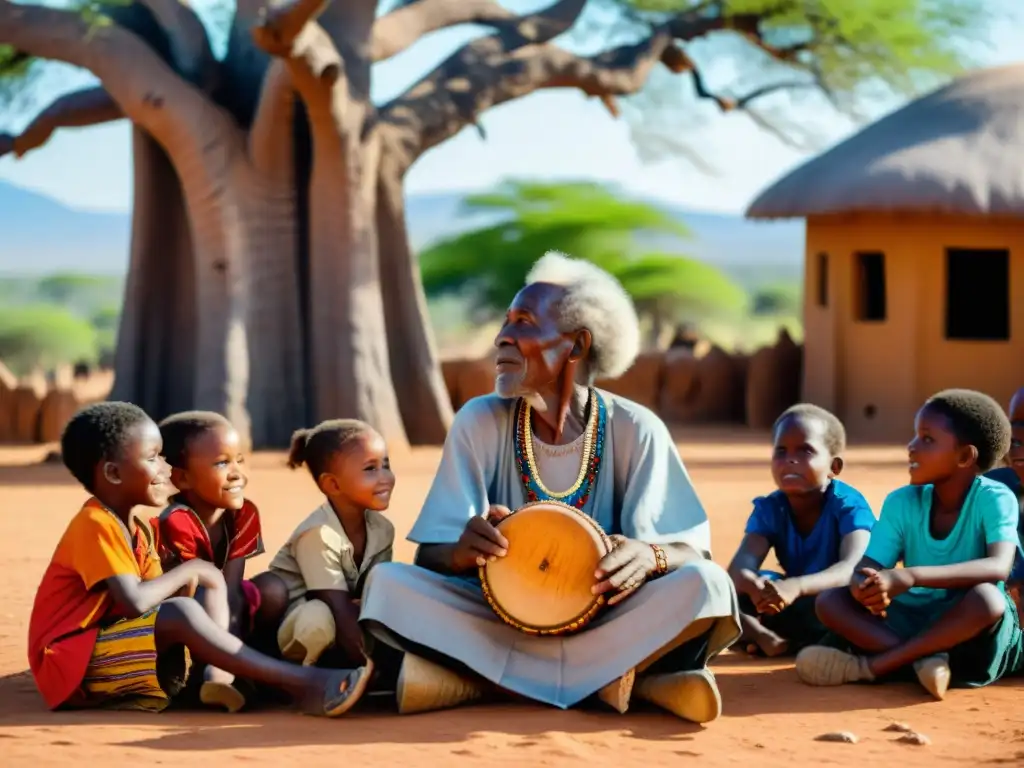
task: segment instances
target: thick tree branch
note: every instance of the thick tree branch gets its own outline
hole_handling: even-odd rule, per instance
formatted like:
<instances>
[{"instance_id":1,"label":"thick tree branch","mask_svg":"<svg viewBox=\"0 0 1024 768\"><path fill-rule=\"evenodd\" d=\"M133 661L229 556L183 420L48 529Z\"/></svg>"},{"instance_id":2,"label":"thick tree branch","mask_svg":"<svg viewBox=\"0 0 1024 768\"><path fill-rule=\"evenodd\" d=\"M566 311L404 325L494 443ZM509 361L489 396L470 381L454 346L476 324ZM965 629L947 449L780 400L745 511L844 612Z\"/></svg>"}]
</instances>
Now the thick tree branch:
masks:
<instances>
[{"instance_id":1,"label":"thick tree branch","mask_svg":"<svg viewBox=\"0 0 1024 768\"><path fill-rule=\"evenodd\" d=\"M699 5L653 29L650 38L633 45L625 46L588 58L582 58L549 44L525 44L521 36L508 31L476 40L464 46L402 95L380 109L379 119L385 132L393 135L385 143L403 154L406 169L421 154L471 124L479 128L478 115L493 106L545 88L572 87L601 100L614 117L620 113L614 97L639 92L654 64L659 60L674 73L692 72L699 96L715 100L723 111L745 107L749 102L785 86L766 87L739 100L710 94L693 61L675 41L688 42L715 32L729 31L740 35L777 60L802 68L795 59L809 44L774 49L765 42L759 29L764 17L757 14L720 15L706 13L706 8ZM511 28L522 28L512 21Z\"/></svg>"},{"instance_id":2,"label":"thick tree branch","mask_svg":"<svg viewBox=\"0 0 1024 768\"><path fill-rule=\"evenodd\" d=\"M212 51L206 31L200 19L185 0L138 0L140 4L148 9L166 32L171 46L171 54L177 68L189 81L206 86L215 87L213 82L218 66Z\"/></svg>"},{"instance_id":3,"label":"thick tree branch","mask_svg":"<svg viewBox=\"0 0 1024 768\"><path fill-rule=\"evenodd\" d=\"M283 58L290 58L293 54L296 46L301 40L309 22L316 20L326 8L331 0L291 0L265 10L259 22L254 26L253 35L257 45L270 54Z\"/></svg>"},{"instance_id":4,"label":"thick tree branch","mask_svg":"<svg viewBox=\"0 0 1024 768\"><path fill-rule=\"evenodd\" d=\"M124 117L122 110L103 87L96 87L70 93L55 100L45 109L39 113L20 135L0 134L0 157L11 152L19 158L46 143L57 129L66 128L88 127L116 120Z\"/></svg>"},{"instance_id":5,"label":"thick tree branch","mask_svg":"<svg viewBox=\"0 0 1024 768\"><path fill-rule=\"evenodd\" d=\"M0 41L34 56L63 62L89 70L99 78L110 96L121 108L126 116L151 134L166 147L178 137L207 131L230 123L230 119L211 106L203 94L180 77L141 39L130 31L104 18L91 22L78 12L41 6L17 4L0 0ZM194 123L197 114L210 121L201 126Z\"/></svg>"},{"instance_id":6,"label":"thick tree branch","mask_svg":"<svg viewBox=\"0 0 1024 768\"><path fill-rule=\"evenodd\" d=\"M382 108L380 118L385 132L397 131L401 137L398 142L387 142L406 154L406 169L416 157L455 134L467 124L475 124L478 115L489 108L545 88L574 87L588 95L601 97L614 109L610 99L615 96L634 93L643 85L651 69L672 45L671 35L663 29L639 44L617 48L589 58L580 57L551 44L523 47L506 56L491 57L485 62L471 62L466 76L450 75L445 72L417 85L407 95Z\"/></svg>"},{"instance_id":7,"label":"thick tree branch","mask_svg":"<svg viewBox=\"0 0 1024 768\"><path fill-rule=\"evenodd\" d=\"M401 134L401 141L388 143L402 148L407 168L422 153L455 134L468 124L477 124L477 118L485 109L540 89L556 87L578 87L589 95L600 97L612 114L617 114L614 96L635 93L643 84L654 62L661 59L674 70L686 56L673 43L673 38L690 40L726 26L724 19L704 16L698 8L656 29L649 39L589 58L582 58L549 44L532 44L522 36L524 16L507 31L475 40L461 48L405 93L380 109L379 119L387 131ZM547 23L537 42L545 43L573 24L581 9L566 1L552 6L536 15L552 14L558 23Z\"/></svg>"},{"instance_id":8,"label":"thick tree branch","mask_svg":"<svg viewBox=\"0 0 1024 768\"><path fill-rule=\"evenodd\" d=\"M326 85L328 90L344 73L344 63L336 46L324 29L315 21L325 10L331 0L293 0L268 11L254 27L252 32L255 43L269 54L284 60L291 70L295 86L303 94L304 100L311 96L310 88L319 85ZM316 105L307 103L308 107L315 109Z\"/></svg>"},{"instance_id":9,"label":"thick tree branch","mask_svg":"<svg viewBox=\"0 0 1024 768\"><path fill-rule=\"evenodd\" d=\"M374 25L371 49L372 60L376 62L390 58L405 50L426 34L449 27L471 23L489 26L506 36L507 50L524 45L548 41L570 29L575 24L587 0L563 0L535 13L517 16L494 0L416 0L411 3L395 10L379 19Z\"/></svg>"},{"instance_id":10,"label":"thick tree branch","mask_svg":"<svg viewBox=\"0 0 1024 768\"><path fill-rule=\"evenodd\" d=\"M251 162L264 175L276 176L280 173L290 173L293 159L289 153L280 153L280 147L288 146L293 128L292 119L295 102L295 90L289 69L283 60L276 59L271 62L264 76L256 114L248 137L248 149Z\"/></svg>"}]
</instances>

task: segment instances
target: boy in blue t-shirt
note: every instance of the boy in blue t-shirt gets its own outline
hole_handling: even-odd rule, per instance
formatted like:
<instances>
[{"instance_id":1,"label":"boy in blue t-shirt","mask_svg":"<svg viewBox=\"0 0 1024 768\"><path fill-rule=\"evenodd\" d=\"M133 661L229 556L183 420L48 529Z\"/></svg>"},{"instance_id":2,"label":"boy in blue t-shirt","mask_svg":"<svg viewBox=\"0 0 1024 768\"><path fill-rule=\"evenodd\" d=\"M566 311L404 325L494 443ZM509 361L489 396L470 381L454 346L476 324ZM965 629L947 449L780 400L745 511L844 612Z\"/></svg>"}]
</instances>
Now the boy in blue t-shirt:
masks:
<instances>
[{"instance_id":1,"label":"boy in blue t-shirt","mask_svg":"<svg viewBox=\"0 0 1024 768\"><path fill-rule=\"evenodd\" d=\"M1021 513L1021 522L1018 527L1019 538L1024 544L1024 387L1015 393L1010 402L1008 414L1011 424L1011 441L1008 457L1008 466L1000 466L986 473L985 477L1002 482L1014 493L1018 501L1018 508ZM1019 613L1021 609L1021 594L1024 583L1024 557L1017 557L1012 571L1007 583L1008 589L1013 596Z\"/></svg>"},{"instance_id":2,"label":"boy in blue t-shirt","mask_svg":"<svg viewBox=\"0 0 1024 768\"><path fill-rule=\"evenodd\" d=\"M1006 485L1017 495L1018 499L1024 498L1024 388L1020 388L1013 396L1010 401L1008 415L1011 425L1011 442L1008 457L1009 466L1000 466L987 472L985 476L991 479L1000 481Z\"/></svg>"},{"instance_id":3,"label":"boy in blue t-shirt","mask_svg":"<svg viewBox=\"0 0 1024 768\"><path fill-rule=\"evenodd\" d=\"M814 599L819 592L847 584L866 547L875 518L865 498L854 488L835 478L842 469L846 430L834 414L811 404L798 404L779 416L773 429L772 475L778 490L766 496L755 498L742 542L728 569L739 595L743 633L739 646L750 653L771 656L793 653L810 644L818 642L827 631L815 615ZM783 573L760 569L770 550L774 550Z\"/></svg>"},{"instance_id":4,"label":"boy in blue t-shirt","mask_svg":"<svg viewBox=\"0 0 1024 768\"><path fill-rule=\"evenodd\" d=\"M911 667L921 685L940 700L950 685L980 688L1019 668L1024 650L1017 612L1004 587L1020 545L1017 534L1019 514L1016 496L1003 484L980 475L1008 452L1011 425L996 402L986 395L968 390L945 390L928 399L915 419L916 436L908 446L910 483L887 496L866 553L848 587L821 594L816 605L823 623L838 636L837 647L810 646L797 655L796 670L804 681L815 686L881 679Z\"/></svg>"}]
</instances>

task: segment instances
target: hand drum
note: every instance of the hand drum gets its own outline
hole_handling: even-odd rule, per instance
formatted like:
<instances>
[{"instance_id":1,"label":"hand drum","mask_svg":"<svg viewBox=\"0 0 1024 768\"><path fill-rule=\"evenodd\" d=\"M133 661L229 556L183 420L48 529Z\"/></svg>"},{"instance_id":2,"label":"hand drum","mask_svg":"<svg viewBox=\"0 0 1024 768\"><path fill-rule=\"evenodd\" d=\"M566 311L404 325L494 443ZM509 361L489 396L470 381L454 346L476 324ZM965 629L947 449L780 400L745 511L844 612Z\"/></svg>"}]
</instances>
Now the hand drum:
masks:
<instances>
[{"instance_id":1,"label":"hand drum","mask_svg":"<svg viewBox=\"0 0 1024 768\"><path fill-rule=\"evenodd\" d=\"M480 577L484 595L493 610L503 621L525 633L533 635L560 635L573 633L583 628L606 602L604 595L593 595L590 590L597 581L594 574L599 562L611 549L611 541L597 523L578 509L557 501L538 501L523 506L495 525L509 542L507 555L480 567Z\"/></svg>"}]
</instances>

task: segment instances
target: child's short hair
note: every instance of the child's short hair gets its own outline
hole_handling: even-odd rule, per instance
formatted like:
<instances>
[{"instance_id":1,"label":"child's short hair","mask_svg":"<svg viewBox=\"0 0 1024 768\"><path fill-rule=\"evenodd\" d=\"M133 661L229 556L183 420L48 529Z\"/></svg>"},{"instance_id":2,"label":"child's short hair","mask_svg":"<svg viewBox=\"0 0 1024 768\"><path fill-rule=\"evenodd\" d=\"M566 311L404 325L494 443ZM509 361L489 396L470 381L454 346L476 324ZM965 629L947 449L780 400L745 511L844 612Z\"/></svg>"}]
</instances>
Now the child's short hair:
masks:
<instances>
[{"instance_id":1,"label":"child's short hair","mask_svg":"<svg viewBox=\"0 0 1024 768\"><path fill-rule=\"evenodd\" d=\"M926 401L925 407L946 417L950 422L952 431L960 443L974 445L978 452L977 464L981 472L986 472L1009 451L1011 436L1010 422L1003 410L993 398L981 392L965 389L948 389L935 394Z\"/></svg>"},{"instance_id":2,"label":"child's short hair","mask_svg":"<svg viewBox=\"0 0 1024 768\"><path fill-rule=\"evenodd\" d=\"M61 454L63 463L72 475L90 493L94 492L94 478L96 466L103 461L116 460L127 439L128 432L136 425L151 420L147 413L138 406L127 402L112 401L92 404L80 409L66 424L61 437Z\"/></svg>"},{"instance_id":3,"label":"child's short hair","mask_svg":"<svg viewBox=\"0 0 1024 768\"><path fill-rule=\"evenodd\" d=\"M230 422L223 415L209 411L188 411L169 416L159 423L163 444L163 455L171 466L180 469L185 468L189 444L196 438L210 430L222 427L231 427Z\"/></svg>"},{"instance_id":4,"label":"child's short hair","mask_svg":"<svg viewBox=\"0 0 1024 768\"><path fill-rule=\"evenodd\" d=\"M789 408L780 415L775 422L772 429L773 439L779 427L787 420L793 418L803 420L818 420L825 426L824 443L826 448L833 457L841 456L846 446L846 434L844 426L837 416L822 407L808 403L799 403Z\"/></svg>"},{"instance_id":5,"label":"child's short hair","mask_svg":"<svg viewBox=\"0 0 1024 768\"><path fill-rule=\"evenodd\" d=\"M325 421L311 429L300 429L293 433L288 459L288 466L294 469L306 464L315 481L326 471L331 458L360 436L372 430L371 426L365 422L353 419L338 419Z\"/></svg>"}]
</instances>

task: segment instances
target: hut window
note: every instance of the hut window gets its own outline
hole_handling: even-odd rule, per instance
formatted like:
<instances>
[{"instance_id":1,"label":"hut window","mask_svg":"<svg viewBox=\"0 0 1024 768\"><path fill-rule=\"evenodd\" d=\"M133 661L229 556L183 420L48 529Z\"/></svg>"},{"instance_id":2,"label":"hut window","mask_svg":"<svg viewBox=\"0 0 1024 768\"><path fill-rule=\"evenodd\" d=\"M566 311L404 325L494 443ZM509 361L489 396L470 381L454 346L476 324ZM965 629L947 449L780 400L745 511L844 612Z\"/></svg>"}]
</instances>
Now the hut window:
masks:
<instances>
[{"instance_id":1,"label":"hut window","mask_svg":"<svg viewBox=\"0 0 1024 768\"><path fill-rule=\"evenodd\" d=\"M855 295L856 320L877 322L886 320L887 315L886 292L885 257L883 252L865 252L856 254Z\"/></svg>"},{"instance_id":2,"label":"hut window","mask_svg":"<svg viewBox=\"0 0 1024 768\"><path fill-rule=\"evenodd\" d=\"M821 307L828 307L828 301L829 258L827 253L819 253L817 256L817 305Z\"/></svg>"},{"instance_id":3,"label":"hut window","mask_svg":"<svg viewBox=\"0 0 1024 768\"><path fill-rule=\"evenodd\" d=\"M946 338L952 340L974 340L1007 341L1010 333L1010 315L1009 252L1005 250L963 249L951 248L946 251Z\"/></svg>"}]
</instances>

